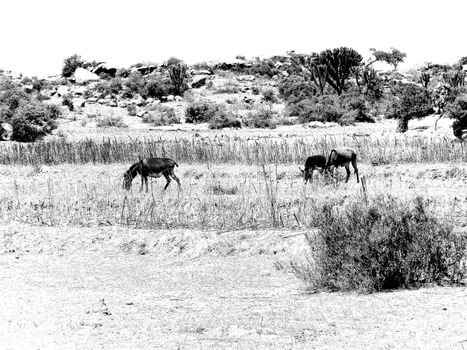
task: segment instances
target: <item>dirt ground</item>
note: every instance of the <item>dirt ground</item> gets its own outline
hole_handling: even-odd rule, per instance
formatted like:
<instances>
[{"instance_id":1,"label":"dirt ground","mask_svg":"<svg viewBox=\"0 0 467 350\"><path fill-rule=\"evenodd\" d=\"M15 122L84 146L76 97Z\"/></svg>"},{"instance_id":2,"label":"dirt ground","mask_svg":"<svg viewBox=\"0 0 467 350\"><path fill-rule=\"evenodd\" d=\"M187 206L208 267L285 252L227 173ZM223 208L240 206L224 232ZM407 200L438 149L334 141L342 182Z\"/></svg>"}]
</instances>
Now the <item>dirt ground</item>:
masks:
<instances>
[{"instance_id":1,"label":"dirt ground","mask_svg":"<svg viewBox=\"0 0 467 350\"><path fill-rule=\"evenodd\" d=\"M186 232L182 230L160 231L107 228L53 228L10 224L0 227L3 250L0 259L0 345L4 349L272 349L467 349L467 287L438 287L364 295L353 293L327 293L309 294L286 266L288 261L304 252L304 239L300 232L274 231Z\"/></svg>"}]
</instances>

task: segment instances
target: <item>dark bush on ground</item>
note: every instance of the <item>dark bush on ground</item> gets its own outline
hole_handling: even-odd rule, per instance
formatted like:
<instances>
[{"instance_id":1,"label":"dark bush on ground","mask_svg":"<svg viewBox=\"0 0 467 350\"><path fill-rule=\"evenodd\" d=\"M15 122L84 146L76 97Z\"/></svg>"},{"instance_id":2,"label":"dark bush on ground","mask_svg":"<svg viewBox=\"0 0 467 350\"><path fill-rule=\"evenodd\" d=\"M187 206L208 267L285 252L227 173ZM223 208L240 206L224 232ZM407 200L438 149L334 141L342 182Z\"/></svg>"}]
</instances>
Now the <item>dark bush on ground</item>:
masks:
<instances>
[{"instance_id":1,"label":"dark bush on ground","mask_svg":"<svg viewBox=\"0 0 467 350\"><path fill-rule=\"evenodd\" d=\"M433 101L428 91L422 87L412 84L397 84L392 88L392 93L395 97L391 102L388 108L387 117L390 118L395 118L399 119L399 122L397 131L404 132L408 130L408 123L411 119L424 117L432 113L433 113Z\"/></svg>"},{"instance_id":2,"label":"dark bush on ground","mask_svg":"<svg viewBox=\"0 0 467 350\"><path fill-rule=\"evenodd\" d=\"M344 205L330 202L321 207L311 221L311 225L320 229L316 235L308 235L308 242L313 252L307 266L292 264L297 275L305 280L312 288L320 290L358 290L368 292L379 291L387 289L418 287L427 283L459 283L465 275L465 266L461 263L465 255L467 246L467 235L453 233L453 227L434 216L428 209L428 202L419 197L409 202L403 202L391 196L379 196L367 204L355 201Z\"/></svg>"},{"instance_id":3,"label":"dark bush on ground","mask_svg":"<svg viewBox=\"0 0 467 350\"><path fill-rule=\"evenodd\" d=\"M97 118L96 123L97 127L111 127L124 128L128 127L123 121L122 117L118 115L108 114L110 115L104 115Z\"/></svg>"},{"instance_id":4,"label":"dark bush on ground","mask_svg":"<svg viewBox=\"0 0 467 350\"><path fill-rule=\"evenodd\" d=\"M141 95L146 98L150 97L159 99L172 93L173 91L173 87L171 83L168 79L165 79L161 76L154 76L149 79L146 83L142 92Z\"/></svg>"},{"instance_id":5,"label":"dark bush on ground","mask_svg":"<svg viewBox=\"0 0 467 350\"><path fill-rule=\"evenodd\" d=\"M0 123L6 122L11 124L13 128L13 134L12 139L16 141L27 142L34 141L52 132L57 127L56 120L61 114L60 109L54 105L47 105L35 96L27 94L17 85L10 79L5 78L0 81Z\"/></svg>"},{"instance_id":6,"label":"dark bush on ground","mask_svg":"<svg viewBox=\"0 0 467 350\"><path fill-rule=\"evenodd\" d=\"M62 98L62 105L68 107L69 111L74 111L74 107L72 99L72 95L70 94L66 95Z\"/></svg>"},{"instance_id":7,"label":"dark bush on ground","mask_svg":"<svg viewBox=\"0 0 467 350\"><path fill-rule=\"evenodd\" d=\"M84 61L79 55L75 54L64 60L64 64L62 68L62 76L66 78L71 77L74 73L77 68L82 67L83 67L84 63Z\"/></svg>"},{"instance_id":8,"label":"dark bush on ground","mask_svg":"<svg viewBox=\"0 0 467 350\"><path fill-rule=\"evenodd\" d=\"M280 80L278 87L280 97L284 99L293 103L307 98L311 98L316 95L317 91L313 84L308 81L306 81L303 77L295 75L291 75L286 78Z\"/></svg>"},{"instance_id":9,"label":"dark bush on ground","mask_svg":"<svg viewBox=\"0 0 467 350\"><path fill-rule=\"evenodd\" d=\"M56 120L61 114L60 109L54 105L46 105L38 101L30 100L32 101L23 101L19 107L15 111L13 117L9 120L5 120L12 124L13 130L13 139L17 141L27 142L31 142L49 134L55 129L57 128Z\"/></svg>"},{"instance_id":10,"label":"dark bush on ground","mask_svg":"<svg viewBox=\"0 0 467 350\"><path fill-rule=\"evenodd\" d=\"M359 93L358 91L354 90L350 90L350 91L340 96L340 101L341 105L348 113L353 114L354 118L353 119L357 122L367 122L374 123L375 121L369 113L369 109L367 105L367 101L365 100L364 96Z\"/></svg>"},{"instance_id":11,"label":"dark bush on ground","mask_svg":"<svg viewBox=\"0 0 467 350\"><path fill-rule=\"evenodd\" d=\"M278 101L278 100L273 89L264 89L262 92L262 97L263 101L270 103L277 103Z\"/></svg>"},{"instance_id":12,"label":"dark bush on ground","mask_svg":"<svg viewBox=\"0 0 467 350\"><path fill-rule=\"evenodd\" d=\"M186 122L189 123L200 123L209 122L220 110L224 108L222 105L218 104L209 101L205 101L196 101L188 105L185 112Z\"/></svg>"},{"instance_id":13,"label":"dark bush on ground","mask_svg":"<svg viewBox=\"0 0 467 350\"><path fill-rule=\"evenodd\" d=\"M141 73L137 72L132 72L124 84L124 97L130 98L134 96L135 94L140 93L144 90L145 85L145 81Z\"/></svg>"},{"instance_id":14,"label":"dark bush on ground","mask_svg":"<svg viewBox=\"0 0 467 350\"><path fill-rule=\"evenodd\" d=\"M133 104L131 104L127 106L127 111L130 116L136 116L137 114L137 107Z\"/></svg>"},{"instance_id":15,"label":"dark bush on ground","mask_svg":"<svg viewBox=\"0 0 467 350\"><path fill-rule=\"evenodd\" d=\"M161 105L156 106L158 107L154 107L154 108L142 117L142 122L149 123L156 126L161 126L173 124L180 123L180 119L176 117L174 108Z\"/></svg>"},{"instance_id":16,"label":"dark bush on ground","mask_svg":"<svg viewBox=\"0 0 467 350\"><path fill-rule=\"evenodd\" d=\"M244 121L246 126L252 128L268 128L272 129L277 127L277 120L278 116L277 113L268 107L263 106L258 109L256 109L248 113L248 114Z\"/></svg>"},{"instance_id":17,"label":"dark bush on ground","mask_svg":"<svg viewBox=\"0 0 467 350\"><path fill-rule=\"evenodd\" d=\"M449 117L454 119L452 126L454 135L459 139L463 139L463 130L467 130L467 95L461 95L456 98L454 102L448 105L446 109Z\"/></svg>"},{"instance_id":18,"label":"dark bush on ground","mask_svg":"<svg viewBox=\"0 0 467 350\"><path fill-rule=\"evenodd\" d=\"M336 95L323 95L301 100L296 103L288 104L286 108L286 113L290 116L297 116L302 123L313 121L328 122L339 122L346 111L341 105L339 97Z\"/></svg>"},{"instance_id":19,"label":"dark bush on ground","mask_svg":"<svg viewBox=\"0 0 467 350\"><path fill-rule=\"evenodd\" d=\"M219 108L215 114L209 121L209 129L235 128L241 128L241 122L237 115L230 111L225 108Z\"/></svg>"}]
</instances>

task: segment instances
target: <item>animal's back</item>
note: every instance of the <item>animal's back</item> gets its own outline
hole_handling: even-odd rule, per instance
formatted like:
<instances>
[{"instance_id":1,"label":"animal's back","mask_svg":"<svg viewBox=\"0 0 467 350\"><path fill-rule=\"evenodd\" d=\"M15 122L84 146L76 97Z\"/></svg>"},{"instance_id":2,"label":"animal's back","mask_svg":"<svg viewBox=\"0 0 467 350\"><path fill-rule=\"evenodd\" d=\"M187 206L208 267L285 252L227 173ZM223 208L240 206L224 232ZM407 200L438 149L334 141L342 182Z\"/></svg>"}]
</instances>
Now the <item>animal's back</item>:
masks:
<instances>
[{"instance_id":1,"label":"animal's back","mask_svg":"<svg viewBox=\"0 0 467 350\"><path fill-rule=\"evenodd\" d=\"M143 167L152 169L152 170L156 171L161 170L161 171L166 169L173 168L178 165L175 161L169 158L146 158L141 160L141 163Z\"/></svg>"},{"instance_id":2,"label":"animal's back","mask_svg":"<svg viewBox=\"0 0 467 350\"><path fill-rule=\"evenodd\" d=\"M322 155L315 155L308 157L305 163L305 167L306 169L311 168L314 166L324 168L324 167L326 163L326 157Z\"/></svg>"}]
</instances>

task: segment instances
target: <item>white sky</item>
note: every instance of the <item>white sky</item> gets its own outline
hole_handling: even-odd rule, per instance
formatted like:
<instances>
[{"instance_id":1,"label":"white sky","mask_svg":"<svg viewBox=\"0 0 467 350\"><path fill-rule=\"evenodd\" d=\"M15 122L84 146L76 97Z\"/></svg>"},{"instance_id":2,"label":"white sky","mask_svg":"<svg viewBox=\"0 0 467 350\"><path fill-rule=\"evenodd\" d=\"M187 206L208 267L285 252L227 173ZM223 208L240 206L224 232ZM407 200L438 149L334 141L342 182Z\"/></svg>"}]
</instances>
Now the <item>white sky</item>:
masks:
<instances>
[{"instance_id":1,"label":"white sky","mask_svg":"<svg viewBox=\"0 0 467 350\"><path fill-rule=\"evenodd\" d=\"M247 57L285 53L290 50L303 53L317 52L327 48L346 46L356 49L366 60L370 55L369 48L388 50L391 46L407 53L406 63L402 68L425 62L453 63L467 54L467 0L393 0L389 1L367 0L193 0L134 0L130 1L90 0L71 1L63 0L2 0L0 4L0 67L29 75L47 75L60 73L64 58L76 53L89 60L105 61L118 67L127 67L134 63L148 61L162 62L171 56L179 57L189 63L232 58L239 54Z\"/></svg>"}]
</instances>

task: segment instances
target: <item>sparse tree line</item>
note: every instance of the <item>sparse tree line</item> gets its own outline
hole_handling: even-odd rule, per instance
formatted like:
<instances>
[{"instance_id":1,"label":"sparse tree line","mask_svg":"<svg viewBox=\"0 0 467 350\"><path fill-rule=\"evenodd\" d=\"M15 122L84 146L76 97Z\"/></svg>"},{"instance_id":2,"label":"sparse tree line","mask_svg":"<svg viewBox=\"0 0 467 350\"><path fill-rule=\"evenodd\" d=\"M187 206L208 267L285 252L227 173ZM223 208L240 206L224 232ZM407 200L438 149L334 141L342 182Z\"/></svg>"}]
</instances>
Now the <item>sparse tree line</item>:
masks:
<instances>
[{"instance_id":1,"label":"sparse tree line","mask_svg":"<svg viewBox=\"0 0 467 350\"><path fill-rule=\"evenodd\" d=\"M344 125L350 125L356 122L374 122L376 117L381 116L398 119L398 131L405 132L411 119L423 117L436 112L454 119L453 130L455 136L462 139L466 129L467 92L463 67L467 62L467 57L462 57L456 65L428 64L418 71L403 75L395 70L404 60L406 54L392 47L389 51L370 49L371 57L365 63L361 54L351 48L342 47L311 54L289 53L285 56L276 56L266 59L245 60L241 55L233 62L223 62L212 65L201 63L190 67L178 58L171 58L162 64L136 64L127 69L102 69L102 62L86 62L78 54L65 58L62 70L63 79L72 79L78 68L99 73L100 81L84 92L84 98L90 98L95 93L127 99L137 98L165 101L168 96L183 96L187 91L198 87L192 80L197 71L209 75L226 71L274 80L278 90L278 96L273 89L251 88L252 95L262 94L261 105L256 105L250 101L243 103L248 112L240 114L226 104L213 103L208 100L189 100L185 113L186 123L209 123L209 128L246 127L272 128L281 123L335 122ZM0 122L11 124L14 130L12 138L18 141L33 141L51 132L56 126L56 120L60 114L60 110L42 102L49 97L40 92L52 83L37 79L24 78L19 84L3 76L0 87ZM175 115L173 108L160 105L148 109L147 114L141 116L145 122L160 125L181 122ZM242 88L235 84L215 88L209 79L201 84L215 93L240 93ZM384 62L394 67L394 71L382 73L373 68L376 62ZM285 115L281 116L272 107L280 98L285 104ZM73 111L74 107L71 97L63 96L63 104ZM136 106L128 105L129 115L136 115ZM26 84L30 89L23 89ZM60 82L69 84L66 80Z\"/></svg>"}]
</instances>

